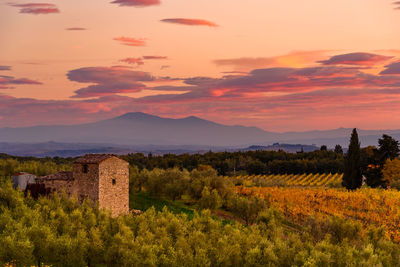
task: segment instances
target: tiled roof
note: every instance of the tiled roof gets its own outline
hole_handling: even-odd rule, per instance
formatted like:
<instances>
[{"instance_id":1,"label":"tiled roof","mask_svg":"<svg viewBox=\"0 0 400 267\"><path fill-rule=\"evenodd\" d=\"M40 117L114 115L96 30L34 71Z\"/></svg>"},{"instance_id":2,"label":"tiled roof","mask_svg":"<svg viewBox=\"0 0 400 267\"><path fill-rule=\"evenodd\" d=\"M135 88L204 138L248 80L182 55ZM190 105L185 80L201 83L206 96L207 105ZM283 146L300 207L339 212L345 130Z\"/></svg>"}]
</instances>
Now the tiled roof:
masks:
<instances>
[{"instance_id":1,"label":"tiled roof","mask_svg":"<svg viewBox=\"0 0 400 267\"><path fill-rule=\"evenodd\" d=\"M116 156L112 154L86 154L86 155L75 160L75 163L85 164L89 164L92 163L97 164L109 158L114 157Z\"/></svg>"},{"instance_id":2,"label":"tiled roof","mask_svg":"<svg viewBox=\"0 0 400 267\"><path fill-rule=\"evenodd\" d=\"M69 171L62 171L54 174L52 174L38 178L38 180L73 180L73 172Z\"/></svg>"},{"instance_id":3,"label":"tiled roof","mask_svg":"<svg viewBox=\"0 0 400 267\"><path fill-rule=\"evenodd\" d=\"M24 172L19 172L14 174L13 175L13 176L17 176L29 174L30 173Z\"/></svg>"}]
</instances>

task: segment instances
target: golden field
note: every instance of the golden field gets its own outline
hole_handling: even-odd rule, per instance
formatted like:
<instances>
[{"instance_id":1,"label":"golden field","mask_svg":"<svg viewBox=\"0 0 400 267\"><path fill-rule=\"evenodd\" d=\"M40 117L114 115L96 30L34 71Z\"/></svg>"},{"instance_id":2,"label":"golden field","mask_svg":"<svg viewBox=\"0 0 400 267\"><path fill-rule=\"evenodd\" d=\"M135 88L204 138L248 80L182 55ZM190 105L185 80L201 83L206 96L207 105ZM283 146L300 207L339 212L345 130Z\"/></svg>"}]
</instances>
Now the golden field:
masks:
<instances>
[{"instance_id":1,"label":"golden field","mask_svg":"<svg viewBox=\"0 0 400 267\"><path fill-rule=\"evenodd\" d=\"M287 217L298 223L304 222L310 216L318 217L331 216L336 216L353 220L360 222L364 227L373 226L384 226L386 229L386 236L396 242L400 242L400 192L392 190L368 189L361 189L354 191L347 191L343 189L301 188L275 187L247 187L239 186L235 188L237 193L266 199L273 205L277 206Z\"/></svg>"}]
</instances>

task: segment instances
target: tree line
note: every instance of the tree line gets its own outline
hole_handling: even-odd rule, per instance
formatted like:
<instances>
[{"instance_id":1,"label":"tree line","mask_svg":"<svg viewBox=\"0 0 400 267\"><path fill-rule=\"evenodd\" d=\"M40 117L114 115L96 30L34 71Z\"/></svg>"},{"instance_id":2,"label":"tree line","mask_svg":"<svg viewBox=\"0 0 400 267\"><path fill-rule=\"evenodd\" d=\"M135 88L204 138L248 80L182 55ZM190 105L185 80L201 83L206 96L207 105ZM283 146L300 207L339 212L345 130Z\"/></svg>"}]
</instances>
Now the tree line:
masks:
<instances>
[{"instance_id":1,"label":"tree line","mask_svg":"<svg viewBox=\"0 0 400 267\"><path fill-rule=\"evenodd\" d=\"M190 154L171 154L157 155L138 153L131 153L120 157L129 162L131 166L137 166L140 170L145 169L152 170L156 168L161 169L177 168L181 169L193 170L202 165L206 165L210 166L217 171L219 175L224 175L231 176L243 174L257 175L260 174L286 174L321 173L343 173L344 167L343 162L343 152L341 148L333 151L328 151L324 145L321 149L313 152L306 152L290 153L282 151L263 151L213 152ZM75 158L61 158L57 157L51 158L19 157L0 154L0 175L5 175L9 176L22 170L38 175L45 175L56 171L72 169L72 164Z\"/></svg>"},{"instance_id":2,"label":"tree line","mask_svg":"<svg viewBox=\"0 0 400 267\"><path fill-rule=\"evenodd\" d=\"M173 154L157 155L146 155L139 153L125 155L121 157L127 161L133 166L138 166L139 169L146 169L151 170L155 168L166 169L175 167L191 171L201 165L208 165L217 171L219 175L226 175L231 176L237 174L282 174L287 173L291 174L314 173L343 173L343 154L342 149L336 152L323 149L312 152L289 153L282 151L262 151L264 150L241 152L209 152L202 154L185 154L177 155Z\"/></svg>"},{"instance_id":3,"label":"tree line","mask_svg":"<svg viewBox=\"0 0 400 267\"><path fill-rule=\"evenodd\" d=\"M354 190L361 187L364 182L369 186L374 188L378 187L387 188L391 186L400 189L400 164L399 155L400 153L399 142L390 136L385 134L378 140L379 146L377 147L371 146L361 149L359 140L357 130L353 129L350 140L349 148L344 159L344 172L342 185L348 189Z\"/></svg>"}]
</instances>

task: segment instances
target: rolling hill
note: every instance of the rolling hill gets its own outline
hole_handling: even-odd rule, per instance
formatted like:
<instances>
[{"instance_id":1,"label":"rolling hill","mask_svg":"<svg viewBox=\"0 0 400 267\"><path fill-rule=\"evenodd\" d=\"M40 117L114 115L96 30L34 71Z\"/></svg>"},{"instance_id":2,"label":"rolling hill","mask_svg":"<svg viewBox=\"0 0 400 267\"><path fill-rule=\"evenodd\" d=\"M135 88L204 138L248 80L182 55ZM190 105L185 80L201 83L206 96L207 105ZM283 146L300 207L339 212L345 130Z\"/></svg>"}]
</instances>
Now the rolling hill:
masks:
<instances>
[{"instance_id":1,"label":"rolling hill","mask_svg":"<svg viewBox=\"0 0 400 267\"><path fill-rule=\"evenodd\" d=\"M170 150L195 151L213 149L242 149L253 145L267 147L274 143L313 145L319 146L324 144L331 148L338 144L347 147L351 129L345 128L323 131L291 132L279 133L265 131L257 127L235 126L224 125L192 116L179 119L165 118L138 112L134 112L113 118L85 124L69 125L49 125L20 128L0 128L0 149L11 148L18 146L20 151L24 151L23 145L30 145L29 149L33 150L36 148L31 144L48 143L54 147L48 150L66 149L70 144L73 149L85 148L91 151L106 150L110 151L119 150L129 151L123 148L129 147L130 151L134 150L151 151L158 147ZM395 139L400 139L400 130L358 130L362 146L376 145L379 137L384 133L392 135ZM54 144L61 144L57 148Z\"/></svg>"}]
</instances>

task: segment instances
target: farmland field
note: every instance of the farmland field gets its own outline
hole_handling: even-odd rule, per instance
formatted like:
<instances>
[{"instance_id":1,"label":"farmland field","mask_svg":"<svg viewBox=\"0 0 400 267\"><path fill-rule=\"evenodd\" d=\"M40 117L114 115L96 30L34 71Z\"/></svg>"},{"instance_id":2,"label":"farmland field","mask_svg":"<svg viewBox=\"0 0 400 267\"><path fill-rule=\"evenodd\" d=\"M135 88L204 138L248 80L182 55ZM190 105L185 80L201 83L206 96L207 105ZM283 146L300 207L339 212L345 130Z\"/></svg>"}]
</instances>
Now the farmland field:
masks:
<instances>
[{"instance_id":1,"label":"farmland field","mask_svg":"<svg viewBox=\"0 0 400 267\"><path fill-rule=\"evenodd\" d=\"M261 186L280 185L293 186L322 187L337 186L341 184L342 174L333 174L329 173L327 174L281 174L259 175L250 175L236 176L235 179L241 181L244 186Z\"/></svg>"},{"instance_id":2,"label":"farmland field","mask_svg":"<svg viewBox=\"0 0 400 267\"><path fill-rule=\"evenodd\" d=\"M303 223L311 216L318 218L333 216L345 218L359 222L367 228L370 226L384 226L386 230L386 236L396 242L400 242L400 192L392 190L366 189L362 189L355 191L347 191L340 189L302 188L255 187L245 187L241 186L235 188L236 192L240 194L262 198L268 200L271 204L276 206L284 213L286 217L290 218L297 223Z\"/></svg>"}]
</instances>

